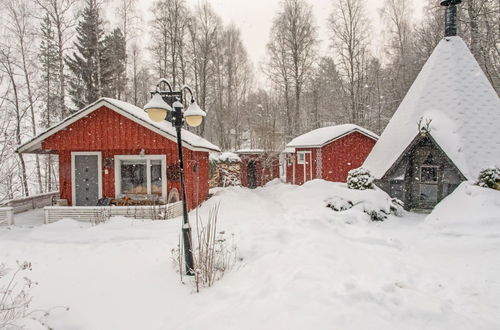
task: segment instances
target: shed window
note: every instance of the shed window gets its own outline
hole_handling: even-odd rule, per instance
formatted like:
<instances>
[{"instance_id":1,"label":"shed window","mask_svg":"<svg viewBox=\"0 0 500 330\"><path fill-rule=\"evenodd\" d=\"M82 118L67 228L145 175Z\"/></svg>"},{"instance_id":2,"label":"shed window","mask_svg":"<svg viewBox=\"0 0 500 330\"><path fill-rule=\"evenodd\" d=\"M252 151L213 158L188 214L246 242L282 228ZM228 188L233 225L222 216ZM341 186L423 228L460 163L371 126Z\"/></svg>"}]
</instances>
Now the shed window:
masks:
<instances>
[{"instance_id":1,"label":"shed window","mask_svg":"<svg viewBox=\"0 0 500 330\"><path fill-rule=\"evenodd\" d=\"M422 183L426 183L437 184L438 182L438 170L437 166L421 166L421 175L420 182Z\"/></svg>"},{"instance_id":2,"label":"shed window","mask_svg":"<svg viewBox=\"0 0 500 330\"><path fill-rule=\"evenodd\" d=\"M298 159L297 164L305 164L305 154L304 152L301 152L297 153L297 155Z\"/></svg>"},{"instance_id":3,"label":"shed window","mask_svg":"<svg viewBox=\"0 0 500 330\"><path fill-rule=\"evenodd\" d=\"M163 196L166 191L166 185L164 156L152 155L150 156L116 156L116 166L115 183L118 196L131 195L154 195Z\"/></svg>"}]
</instances>

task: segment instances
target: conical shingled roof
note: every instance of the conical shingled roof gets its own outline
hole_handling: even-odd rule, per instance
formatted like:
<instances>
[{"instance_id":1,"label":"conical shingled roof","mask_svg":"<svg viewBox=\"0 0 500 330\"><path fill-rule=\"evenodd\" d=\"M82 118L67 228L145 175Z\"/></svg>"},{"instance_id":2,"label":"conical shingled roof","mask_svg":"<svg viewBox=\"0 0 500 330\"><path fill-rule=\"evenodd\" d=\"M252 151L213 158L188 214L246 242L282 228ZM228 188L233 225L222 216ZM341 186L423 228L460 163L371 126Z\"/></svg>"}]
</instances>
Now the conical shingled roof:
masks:
<instances>
[{"instance_id":1,"label":"conical shingled roof","mask_svg":"<svg viewBox=\"0 0 500 330\"><path fill-rule=\"evenodd\" d=\"M467 179L472 180L476 179L480 170L488 166L500 164L500 101L498 96L465 43L460 37L455 36L442 39L427 61L375 146L367 158L363 166L369 169L378 180L382 178L418 134L418 119L431 120L430 134L437 143Z\"/></svg>"}]
</instances>

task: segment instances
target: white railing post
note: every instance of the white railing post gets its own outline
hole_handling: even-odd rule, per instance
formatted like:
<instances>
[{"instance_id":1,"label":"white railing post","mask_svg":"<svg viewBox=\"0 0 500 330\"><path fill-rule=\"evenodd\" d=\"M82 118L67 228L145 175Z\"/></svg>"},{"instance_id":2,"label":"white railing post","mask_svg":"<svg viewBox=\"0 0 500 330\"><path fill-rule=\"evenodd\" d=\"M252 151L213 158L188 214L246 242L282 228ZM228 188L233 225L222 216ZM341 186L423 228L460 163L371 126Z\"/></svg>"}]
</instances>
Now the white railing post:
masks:
<instances>
[{"instance_id":1,"label":"white railing post","mask_svg":"<svg viewBox=\"0 0 500 330\"><path fill-rule=\"evenodd\" d=\"M14 225L14 216L13 209L11 206L7 211L7 215L6 213L7 219L7 224L10 225Z\"/></svg>"},{"instance_id":2,"label":"white railing post","mask_svg":"<svg viewBox=\"0 0 500 330\"><path fill-rule=\"evenodd\" d=\"M44 224L48 224L49 222L49 212L48 207L44 207Z\"/></svg>"}]
</instances>

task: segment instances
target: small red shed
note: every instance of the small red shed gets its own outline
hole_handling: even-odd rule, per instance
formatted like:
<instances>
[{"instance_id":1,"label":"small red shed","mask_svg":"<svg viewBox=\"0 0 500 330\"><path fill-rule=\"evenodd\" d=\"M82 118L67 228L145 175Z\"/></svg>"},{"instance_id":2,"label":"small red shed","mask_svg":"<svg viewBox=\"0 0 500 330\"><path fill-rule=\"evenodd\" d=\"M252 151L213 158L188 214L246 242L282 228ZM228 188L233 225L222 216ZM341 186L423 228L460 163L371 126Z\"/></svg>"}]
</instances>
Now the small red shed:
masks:
<instances>
[{"instance_id":1,"label":"small red shed","mask_svg":"<svg viewBox=\"0 0 500 330\"><path fill-rule=\"evenodd\" d=\"M19 147L18 153L50 153L59 155L59 172L60 198L68 200L68 205L79 206L94 206L101 197L120 198L125 196L141 198L153 198L166 202L179 195L180 187L177 146L175 128L167 121L158 123L151 120L141 108L125 102L109 98L102 98L72 115ZM202 202L208 195L208 186L209 168L208 159L210 151L220 151L220 149L206 140L186 130L182 131L186 189L188 207L193 208Z\"/></svg>"},{"instance_id":2,"label":"small red shed","mask_svg":"<svg viewBox=\"0 0 500 330\"><path fill-rule=\"evenodd\" d=\"M254 188L265 185L265 184L274 179L280 177L280 169L279 154L276 152L271 152L260 149L243 149L236 151L241 160L241 183L243 187Z\"/></svg>"},{"instance_id":3,"label":"small red shed","mask_svg":"<svg viewBox=\"0 0 500 330\"><path fill-rule=\"evenodd\" d=\"M339 182L345 182L349 170L360 167L374 146L379 137L376 134L368 130L353 124L345 124L316 129L295 138L287 144L285 150L283 151L284 171L286 182L300 185L307 181L318 178L330 181Z\"/></svg>"}]
</instances>

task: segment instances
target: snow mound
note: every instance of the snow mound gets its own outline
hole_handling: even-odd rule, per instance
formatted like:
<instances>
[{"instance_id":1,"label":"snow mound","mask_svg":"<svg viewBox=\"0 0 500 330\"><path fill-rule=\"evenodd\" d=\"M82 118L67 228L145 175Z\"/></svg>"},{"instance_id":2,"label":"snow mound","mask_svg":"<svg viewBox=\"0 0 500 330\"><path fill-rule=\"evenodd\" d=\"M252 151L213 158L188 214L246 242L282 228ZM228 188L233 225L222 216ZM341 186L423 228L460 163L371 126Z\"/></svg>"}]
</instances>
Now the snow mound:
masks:
<instances>
[{"instance_id":1,"label":"snow mound","mask_svg":"<svg viewBox=\"0 0 500 330\"><path fill-rule=\"evenodd\" d=\"M464 182L451 194L438 204L430 214L425 218L425 224L441 229L447 229L455 231L464 231L464 233L471 233L477 231L485 233L485 227L490 228L500 234L500 191L488 188L480 187L469 182Z\"/></svg>"}]
</instances>

